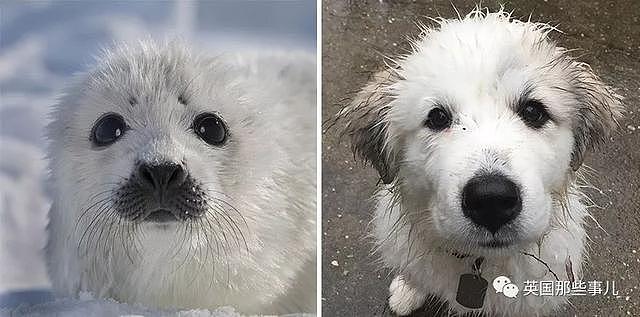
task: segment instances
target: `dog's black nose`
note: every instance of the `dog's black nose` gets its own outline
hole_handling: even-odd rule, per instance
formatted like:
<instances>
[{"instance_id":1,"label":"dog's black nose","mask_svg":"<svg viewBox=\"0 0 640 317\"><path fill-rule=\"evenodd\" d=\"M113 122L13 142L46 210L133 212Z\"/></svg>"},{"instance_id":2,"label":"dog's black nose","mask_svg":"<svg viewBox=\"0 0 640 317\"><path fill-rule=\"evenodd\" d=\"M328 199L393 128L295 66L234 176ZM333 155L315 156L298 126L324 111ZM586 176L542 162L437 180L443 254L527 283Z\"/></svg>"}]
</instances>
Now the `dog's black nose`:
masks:
<instances>
[{"instance_id":1,"label":"dog's black nose","mask_svg":"<svg viewBox=\"0 0 640 317\"><path fill-rule=\"evenodd\" d=\"M171 188L177 187L183 184L187 177L187 174L181 165L173 163L165 163L157 165L152 165L144 163L139 165L138 170L142 185L147 186L156 191L162 191Z\"/></svg>"},{"instance_id":2,"label":"dog's black nose","mask_svg":"<svg viewBox=\"0 0 640 317\"><path fill-rule=\"evenodd\" d=\"M477 224L483 226L493 233L497 232L502 226L512 220L520 213L522 206L519 190L516 184L503 175L495 174L489 174L474 177L464 186L462 194L462 207L464 215Z\"/></svg>"}]
</instances>

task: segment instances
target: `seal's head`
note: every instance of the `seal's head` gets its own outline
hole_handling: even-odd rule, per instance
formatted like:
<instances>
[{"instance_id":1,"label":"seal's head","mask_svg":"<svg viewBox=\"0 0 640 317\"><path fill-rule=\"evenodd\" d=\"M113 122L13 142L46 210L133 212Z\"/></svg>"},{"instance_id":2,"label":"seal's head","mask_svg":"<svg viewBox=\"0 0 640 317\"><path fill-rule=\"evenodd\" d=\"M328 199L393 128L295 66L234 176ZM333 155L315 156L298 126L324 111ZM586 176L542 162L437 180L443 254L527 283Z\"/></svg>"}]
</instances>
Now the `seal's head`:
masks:
<instances>
[{"instance_id":1,"label":"seal's head","mask_svg":"<svg viewBox=\"0 0 640 317\"><path fill-rule=\"evenodd\" d=\"M175 45L162 48L147 43L139 48L126 48L106 53L101 65L84 80L82 91L76 91L56 116L52 128L54 172L61 182L74 184L59 187L61 196L80 204L72 211L81 212L73 217L87 231L82 238L81 247L88 247L98 237L91 235L105 221L113 221L154 230L165 230L192 222L200 222L209 209L225 213L226 222L218 224L231 226L220 231L238 230L243 221L234 209L233 203L225 193L231 187L236 186L240 177L252 177L244 172L260 173L261 162L247 159L262 148L252 147L252 153L243 152L240 140L257 132L252 124L257 114L246 105L241 92L224 67L202 57L194 56Z\"/></svg>"},{"instance_id":2,"label":"seal's head","mask_svg":"<svg viewBox=\"0 0 640 317\"><path fill-rule=\"evenodd\" d=\"M300 178L292 164L309 155L298 143L302 131L292 124L296 119L283 119L284 101L273 95L274 83L264 82L266 92L252 90L248 73L230 63L194 55L175 43L163 46L152 43L143 43L106 52L95 69L84 76L67 92L54 112L49 132L54 201L50 216L49 264L55 288L67 291L88 290L123 300L161 306L208 307L235 302L220 296L220 292L240 294L237 307L246 307L246 290L262 293L256 301L269 302L285 291L291 277L306 259L306 254L288 271L277 273L281 255L298 256L306 251L295 241L301 233L313 245L313 229L297 222L312 216L312 181L290 190L288 177ZM264 290L260 285L274 282L251 280L261 274L272 274L282 280ZM267 244L276 237L290 251L276 252ZM315 172L308 170L303 178L311 179ZM299 210L298 199L309 199ZM302 195L292 199L287 195Z\"/></svg>"}]
</instances>

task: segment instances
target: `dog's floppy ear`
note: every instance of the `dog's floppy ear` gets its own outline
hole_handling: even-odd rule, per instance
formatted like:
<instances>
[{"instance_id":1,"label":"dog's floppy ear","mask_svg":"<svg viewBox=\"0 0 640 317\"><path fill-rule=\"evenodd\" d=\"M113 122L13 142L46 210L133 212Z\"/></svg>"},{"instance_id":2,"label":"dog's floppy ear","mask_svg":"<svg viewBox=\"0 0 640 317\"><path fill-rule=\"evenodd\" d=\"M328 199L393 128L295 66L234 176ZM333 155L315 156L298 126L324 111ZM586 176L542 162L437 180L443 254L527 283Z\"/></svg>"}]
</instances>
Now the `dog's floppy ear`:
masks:
<instances>
[{"instance_id":1,"label":"dog's floppy ear","mask_svg":"<svg viewBox=\"0 0 640 317\"><path fill-rule=\"evenodd\" d=\"M391 84L395 82L397 75L391 71L387 70L376 73L371 80L356 96L351 103L337 114L336 119L346 121L346 126L343 133L349 135L354 154L371 163L378 172L382 180L386 184L391 183L396 177L397 168L394 163L396 155L387 139L388 119L387 115L393 98L388 89Z\"/></svg>"},{"instance_id":2,"label":"dog's floppy ear","mask_svg":"<svg viewBox=\"0 0 640 317\"><path fill-rule=\"evenodd\" d=\"M598 76L594 74L589 65L582 63L574 62L574 66L576 67L574 79L575 91L578 103L576 111L576 115L573 123L574 145L571 160L571 167L575 172L582 165L586 151L599 143L604 142L618 126L617 121L622 115L623 108L621 97L615 93L614 89L603 83Z\"/></svg>"}]
</instances>

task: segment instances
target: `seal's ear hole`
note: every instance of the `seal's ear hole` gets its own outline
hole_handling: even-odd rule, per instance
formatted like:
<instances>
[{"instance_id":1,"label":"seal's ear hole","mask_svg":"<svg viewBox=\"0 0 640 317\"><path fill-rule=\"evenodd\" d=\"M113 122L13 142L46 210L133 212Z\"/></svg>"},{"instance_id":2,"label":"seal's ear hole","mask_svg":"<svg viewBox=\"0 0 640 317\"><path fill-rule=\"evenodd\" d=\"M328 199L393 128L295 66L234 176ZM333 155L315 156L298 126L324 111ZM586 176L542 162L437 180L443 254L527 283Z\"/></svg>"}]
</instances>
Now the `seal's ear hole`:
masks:
<instances>
[{"instance_id":1,"label":"seal's ear hole","mask_svg":"<svg viewBox=\"0 0 640 317\"><path fill-rule=\"evenodd\" d=\"M575 65L578 69L575 79L575 93L578 104L574 118L573 125L574 145L571 157L571 168L575 171L579 169L583 162L587 151L593 148L600 143L604 142L613 132L617 127L617 121L622 115L623 108L621 97L615 93L614 89L603 83L591 70L587 64L576 63Z\"/></svg>"}]
</instances>

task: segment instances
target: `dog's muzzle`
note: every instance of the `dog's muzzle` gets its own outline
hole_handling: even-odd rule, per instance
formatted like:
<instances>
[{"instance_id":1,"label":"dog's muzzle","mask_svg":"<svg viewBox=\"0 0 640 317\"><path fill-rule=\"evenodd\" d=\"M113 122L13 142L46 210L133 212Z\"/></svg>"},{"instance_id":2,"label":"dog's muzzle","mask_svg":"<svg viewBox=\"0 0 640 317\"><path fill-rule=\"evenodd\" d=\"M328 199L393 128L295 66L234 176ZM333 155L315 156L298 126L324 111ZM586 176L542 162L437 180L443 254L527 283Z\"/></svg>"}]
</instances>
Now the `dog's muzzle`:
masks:
<instances>
[{"instance_id":1,"label":"dog's muzzle","mask_svg":"<svg viewBox=\"0 0 640 317\"><path fill-rule=\"evenodd\" d=\"M494 234L503 226L517 217L522 208L522 203L519 188L515 183L503 175L499 174L486 174L476 176L469 180L462 190L462 208L464 215L475 223L485 228Z\"/></svg>"}]
</instances>

